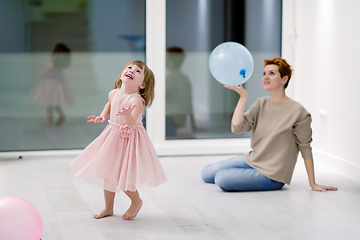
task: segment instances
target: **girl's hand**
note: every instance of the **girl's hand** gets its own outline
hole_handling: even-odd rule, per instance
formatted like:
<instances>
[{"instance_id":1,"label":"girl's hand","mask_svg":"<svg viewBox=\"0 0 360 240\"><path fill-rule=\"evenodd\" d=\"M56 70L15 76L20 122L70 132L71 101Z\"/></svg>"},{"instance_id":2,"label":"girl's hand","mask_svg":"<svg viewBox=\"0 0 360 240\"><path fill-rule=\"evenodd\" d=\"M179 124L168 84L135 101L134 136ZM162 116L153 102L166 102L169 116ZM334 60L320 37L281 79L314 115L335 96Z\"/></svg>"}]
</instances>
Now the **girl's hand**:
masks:
<instances>
[{"instance_id":1,"label":"girl's hand","mask_svg":"<svg viewBox=\"0 0 360 240\"><path fill-rule=\"evenodd\" d=\"M117 116L121 115L126 116L130 116L132 112L136 105L132 105L134 106L131 106L127 108L122 108L121 111L120 111L115 115Z\"/></svg>"},{"instance_id":2,"label":"girl's hand","mask_svg":"<svg viewBox=\"0 0 360 240\"><path fill-rule=\"evenodd\" d=\"M105 118L99 116L95 116L91 115L93 116L88 116L87 119L91 119L86 122L103 123L105 122Z\"/></svg>"},{"instance_id":3,"label":"girl's hand","mask_svg":"<svg viewBox=\"0 0 360 240\"><path fill-rule=\"evenodd\" d=\"M248 95L247 91L244 89L242 85L238 86L232 85L233 86L225 85L224 86L224 87L235 91L241 96L245 96L244 97Z\"/></svg>"},{"instance_id":4,"label":"girl's hand","mask_svg":"<svg viewBox=\"0 0 360 240\"><path fill-rule=\"evenodd\" d=\"M328 190L330 190L337 191L338 189L338 188L330 186L324 186L316 184L315 183L312 187L312 190L316 191L325 192Z\"/></svg>"}]
</instances>

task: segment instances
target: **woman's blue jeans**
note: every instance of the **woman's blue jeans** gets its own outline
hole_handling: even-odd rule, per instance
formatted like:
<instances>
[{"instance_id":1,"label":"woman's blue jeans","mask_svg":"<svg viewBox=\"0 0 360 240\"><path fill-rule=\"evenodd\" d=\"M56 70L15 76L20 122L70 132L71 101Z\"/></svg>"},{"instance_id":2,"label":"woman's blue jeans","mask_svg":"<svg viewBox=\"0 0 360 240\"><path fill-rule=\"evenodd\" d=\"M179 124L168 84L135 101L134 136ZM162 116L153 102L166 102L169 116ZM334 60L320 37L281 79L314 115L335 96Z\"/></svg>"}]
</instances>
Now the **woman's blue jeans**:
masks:
<instances>
[{"instance_id":1,"label":"woman's blue jeans","mask_svg":"<svg viewBox=\"0 0 360 240\"><path fill-rule=\"evenodd\" d=\"M227 191L261 191L276 190L281 189L284 185L284 183L278 182L271 179L267 177L257 170L248 165L245 161L243 155L241 155L229 159L212 164L206 166L203 170L201 174L202 179L207 183L214 183L219 186L222 190Z\"/></svg>"}]
</instances>

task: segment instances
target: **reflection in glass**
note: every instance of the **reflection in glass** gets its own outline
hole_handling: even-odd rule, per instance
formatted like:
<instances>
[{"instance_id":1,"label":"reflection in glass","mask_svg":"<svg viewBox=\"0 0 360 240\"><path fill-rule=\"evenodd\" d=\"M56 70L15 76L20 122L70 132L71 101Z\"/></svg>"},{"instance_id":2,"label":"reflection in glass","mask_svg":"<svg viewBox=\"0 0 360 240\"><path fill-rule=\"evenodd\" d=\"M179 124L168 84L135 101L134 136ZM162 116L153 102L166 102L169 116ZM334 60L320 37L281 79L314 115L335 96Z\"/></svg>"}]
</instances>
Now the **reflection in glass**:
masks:
<instances>
[{"instance_id":1,"label":"reflection in glass","mask_svg":"<svg viewBox=\"0 0 360 240\"><path fill-rule=\"evenodd\" d=\"M32 92L30 96L30 100L32 103L40 105L46 107L47 119L46 124L45 122L43 126L50 127L54 126L53 118L53 114L54 110L58 115L58 119L55 123L56 126L59 126L63 124L65 120L65 115L62 109L62 105L69 105L73 104L73 96L69 88L66 80L64 76L63 69L70 66L70 48L63 43L59 43L55 45L50 58L47 64L47 68L41 75L42 79Z\"/></svg>"},{"instance_id":2,"label":"reflection in glass","mask_svg":"<svg viewBox=\"0 0 360 240\"><path fill-rule=\"evenodd\" d=\"M124 65L133 60L145 61L145 0L128 0L114 1L92 0L73 0L69 1L57 0L0 0L0 23L3 34L0 40L0 151L54 150L67 149L82 149L101 133L106 124L91 124L86 122L89 115L98 115L107 101L109 91L113 89L116 78L120 75ZM54 46L58 43L64 43L72 54L60 53L55 53Z\"/></svg>"},{"instance_id":3,"label":"reflection in glass","mask_svg":"<svg viewBox=\"0 0 360 240\"><path fill-rule=\"evenodd\" d=\"M233 112L239 96L236 92L226 89L213 78L209 70L208 62L211 51L219 44L228 41L238 42L248 48L254 59L254 70L252 76L243 86L249 93L247 105L247 110L258 98L269 94L263 90L261 80L263 67L261 62L266 59L280 56L281 38L281 0L256 0L166 0L166 42L167 46L166 105L166 139L195 139L230 138L250 138L251 133L236 135L232 134L230 125ZM173 55L178 55L184 58L182 63L175 72L171 59ZM183 53L173 53L168 51L174 46L183 50Z\"/></svg>"},{"instance_id":4,"label":"reflection in glass","mask_svg":"<svg viewBox=\"0 0 360 240\"><path fill-rule=\"evenodd\" d=\"M192 104L192 87L188 77L180 69L185 59L186 55L182 48L178 47L167 47L166 64L167 73L166 76L166 134L167 138L195 138L192 133L192 132L195 127ZM190 128L186 126L189 118L191 124Z\"/></svg>"}]
</instances>

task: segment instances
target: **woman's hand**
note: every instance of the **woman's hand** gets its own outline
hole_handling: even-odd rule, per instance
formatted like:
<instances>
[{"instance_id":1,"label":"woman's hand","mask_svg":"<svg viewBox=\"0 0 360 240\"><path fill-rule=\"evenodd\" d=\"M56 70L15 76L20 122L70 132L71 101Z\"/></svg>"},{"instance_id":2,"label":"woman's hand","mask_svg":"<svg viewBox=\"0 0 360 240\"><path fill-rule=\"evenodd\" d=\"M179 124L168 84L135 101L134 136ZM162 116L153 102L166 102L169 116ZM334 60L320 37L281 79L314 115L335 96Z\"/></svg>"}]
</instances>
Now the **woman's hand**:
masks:
<instances>
[{"instance_id":1,"label":"woman's hand","mask_svg":"<svg viewBox=\"0 0 360 240\"><path fill-rule=\"evenodd\" d=\"M316 191L325 192L328 190L337 191L338 189L338 188L330 186L326 186L315 184L312 187L311 185L312 189L312 190Z\"/></svg>"},{"instance_id":2,"label":"woman's hand","mask_svg":"<svg viewBox=\"0 0 360 240\"><path fill-rule=\"evenodd\" d=\"M238 86L232 85L233 86L225 85L224 86L224 87L235 91L241 96L246 97L248 94L246 90L244 89L242 85Z\"/></svg>"},{"instance_id":3,"label":"woman's hand","mask_svg":"<svg viewBox=\"0 0 360 240\"><path fill-rule=\"evenodd\" d=\"M103 123L105 122L105 118L104 118L100 116L95 116L91 115L93 116L88 116L87 119L91 119L86 122Z\"/></svg>"},{"instance_id":4,"label":"woman's hand","mask_svg":"<svg viewBox=\"0 0 360 240\"><path fill-rule=\"evenodd\" d=\"M132 105L134 106L131 106L127 108L122 108L121 111L120 111L115 115L117 116L121 115L126 116L131 116L132 112L136 105Z\"/></svg>"}]
</instances>

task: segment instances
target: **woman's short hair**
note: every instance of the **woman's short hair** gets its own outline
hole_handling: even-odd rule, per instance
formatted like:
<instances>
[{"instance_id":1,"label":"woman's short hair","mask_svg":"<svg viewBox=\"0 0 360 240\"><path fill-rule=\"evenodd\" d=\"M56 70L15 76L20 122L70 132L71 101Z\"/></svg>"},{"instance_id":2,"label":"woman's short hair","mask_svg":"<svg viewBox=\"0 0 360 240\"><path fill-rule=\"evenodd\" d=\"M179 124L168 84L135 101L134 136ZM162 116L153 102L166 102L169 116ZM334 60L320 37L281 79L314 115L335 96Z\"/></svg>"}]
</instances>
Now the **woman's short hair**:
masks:
<instances>
[{"instance_id":1,"label":"woman's short hair","mask_svg":"<svg viewBox=\"0 0 360 240\"><path fill-rule=\"evenodd\" d=\"M289 65L285 59L278 57L270 59L267 60L264 60L263 65L264 67L268 65L277 65L279 69L280 76L283 78L284 76L288 76L288 79L284 86L285 90L286 89L288 85L292 75L293 70L290 65Z\"/></svg>"}]
</instances>

